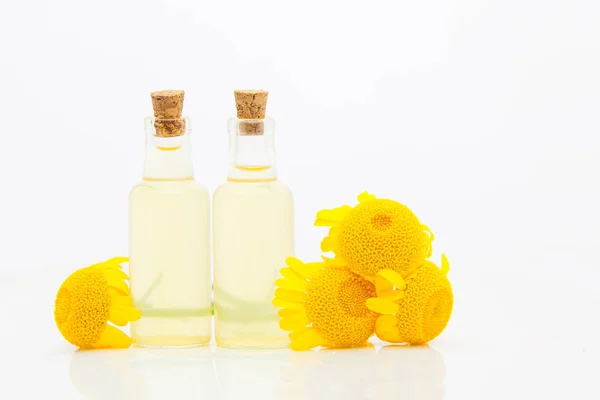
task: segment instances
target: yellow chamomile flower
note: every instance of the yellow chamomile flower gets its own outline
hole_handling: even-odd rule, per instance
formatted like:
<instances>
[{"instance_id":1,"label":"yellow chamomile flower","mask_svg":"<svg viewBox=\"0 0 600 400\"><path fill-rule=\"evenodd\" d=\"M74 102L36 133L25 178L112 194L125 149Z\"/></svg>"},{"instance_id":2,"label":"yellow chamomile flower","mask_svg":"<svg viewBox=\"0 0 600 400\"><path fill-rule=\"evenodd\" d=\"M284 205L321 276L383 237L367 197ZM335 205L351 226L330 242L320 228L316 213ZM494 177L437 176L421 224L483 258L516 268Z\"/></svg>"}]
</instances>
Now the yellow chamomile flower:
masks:
<instances>
[{"instance_id":1,"label":"yellow chamomile flower","mask_svg":"<svg viewBox=\"0 0 600 400\"><path fill-rule=\"evenodd\" d=\"M366 308L366 300L376 296L375 285L345 268L327 267L324 262L305 263L291 256L285 261L289 267L281 270L283 277L276 281L277 288L275 292L274 305L282 308L279 312L281 329L290 331L291 348L295 350L307 350L318 346L339 348L362 346L373 334L378 314Z\"/></svg>"},{"instance_id":2,"label":"yellow chamomile flower","mask_svg":"<svg viewBox=\"0 0 600 400\"><path fill-rule=\"evenodd\" d=\"M127 262L128 258L116 257L103 262L80 269L69 276L61 286L56 296L54 316L57 327L66 340L72 344L83 349L102 348L128 348L132 342L126 334L108 322L120 326L125 326L128 322L137 320L141 317L139 311L133 307L129 289L124 280L128 279L127 275L121 270L121 263Z\"/></svg>"},{"instance_id":3,"label":"yellow chamomile flower","mask_svg":"<svg viewBox=\"0 0 600 400\"><path fill-rule=\"evenodd\" d=\"M445 328L451 316L453 305L453 294L451 285L446 276L449 270L449 265L445 255L442 255L442 269L429 261L411 275L404 279L395 270L381 270L376 280L377 296L366 300L368 308L382 315L378 317L375 330L377 337L383 340L394 343L423 344L435 339Z\"/></svg>"},{"instance_id":4,"label":"yellow chamomile flower","mask_svg":"<svg viewBox=\"0 0 600 400\"><path fill-rule=\"evenodd\" d=\"M365 192L358 196L359 205L353 207L346 205L333 209L320 210L317 214L315 226L331 226L328 236L321 242L321 249L325 252L333 251L338 259L354 272L372 281L380 270L389 269L396 271L403 277L407 277L425 263L425 259L431 255L431 243L434 237L428 227L421 224L419 220L408 207L395 201L387 199L379 199Z\"/></svg>"}]
</instances>

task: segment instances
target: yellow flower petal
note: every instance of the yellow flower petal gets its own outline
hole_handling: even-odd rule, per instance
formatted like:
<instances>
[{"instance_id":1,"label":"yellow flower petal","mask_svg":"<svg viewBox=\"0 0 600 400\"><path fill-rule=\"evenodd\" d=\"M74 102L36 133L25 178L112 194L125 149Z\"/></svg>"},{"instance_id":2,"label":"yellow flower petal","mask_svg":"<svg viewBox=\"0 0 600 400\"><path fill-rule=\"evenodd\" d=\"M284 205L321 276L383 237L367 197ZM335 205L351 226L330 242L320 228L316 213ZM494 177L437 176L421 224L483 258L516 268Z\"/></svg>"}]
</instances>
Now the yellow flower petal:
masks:
<instances>
[{"instance_id":1,"label":"yellow flower petal","mask_svg":"<svg viewBox=\"0 0 600 400\"><path fill-rule=\"evenodd\" d=\"M304 327L297 330L292 331L288 336L291 339L289 340L294 340L306 332L312 329L311 327Z\"/></svg>"},{"instance_id":2,"label":"yellow flower petal","mask_svg":"<svg viewBox=\"0 0 600 400\"><path fill-rule=\"evenodd\" d=\"M290 267L293 271L301 277L306 279L310 279L321 267L321 263L305 263L294 257L290 257L285 261Z\"/></svg>"},{"instance_id":3,"label":"yellow flower petal","mask_svg":"<svg viewBox=\"0 0 600 400\"><path fill-rule=\"evenodd\" d=\"M306 291L307 287L307 282L299 278L286 277L284 278L277 279L275 283L278 287L290 290L293 290L302 292Z\"/></svg>"},{"instance_id":4,"label":"yellow flower petal","mask_svg":"<svg viewBox=\"0 0 600 400\"><path fill-rule=\"evenodd\" d=\"M299 302L303 302L305 297L304 293L292 290L285 289L281 288L277 288L275 291L275 296L284 300L288 301Z\"/></svg>"},{"instance_id":5,"label":"yellow flower petal","mask_svg":"<svg viewBox=\"0 0 600 400\"><path fill-rule=\"evenodd\" d=\"M334 251L339 248L339 241L340 227L331 227L329 230L328 235L322 240L321 245L321 250L324 252Z\"/></svg>"},{"instance_id":6,"label":"yellow flower petal","mask_svg":"<svg viewBox=\"0 0 600 400\"><path fill-rule=\"evenodd\" d=\"M345 205L340 207L332 209L328 209L320 210L317 214L314 226L339 226L341 222L344 218L347 213L352 210L352 207Z\"/></svg>"},{"instance_id":7,"label":"yellow flower petal","mask_svg":"<svg viewBox=\"0 0 600 400\"><path fill-rule=\"evenodd\" d=\"M375 331L378 338L382 340L394 343L399 343L404 342L400 336L396 323L396 317L392 315L380 315L377 320L375 327Z\"/></svg>"},{"instance_id":8,"label":"yellow flower petal","mask_svg":"<svg viewBox=\"0 0 600 400\"><path fill-rule=\"evenodd\" d=\"M443 274L446 275L448 274L450 268L448 259L447 258L444 253L443 255L442 253L442 264L441 269Z\"/></svg>"},{"instance_id":9,"label":"yellow flower petal","mask_svg":"<svg viewBox=\"0 0 600 400\"><path fill-rule=\"evenodd\" d=\"M337 239L339 236L341 230L340 227L331 227L329 230L328 235L334 239Z\"/></svg>"},{"instance_id":10,"label":"yellow flower petal","mask_svg":"<svg viewBox=\"0 0 600 400\"><path fill-rule=\"evenodd\" d=\"M310 280L317 273L324 267L324 263L322 262L311 262L309 263L305 263L304 270L305 277Z\"/></svg>"},{"instance_id":11,"label":"yellow flower petal","mask_svg":"<svg viewBox=\"0 0 600 400\"><path fill-rule=\"evenodd\" d=\"M117 257L113 257L107 260L106 263L116 264L120 264L129 262L129 258L128 257L118 256Z\"/></svg>"},{"instance_id":12,"label":"yellow flower petal","mask_svg":"<svg viewBox=\"0 0 600 400\"><path fill-rule=\"evenodd\" d=\"M141 314L138 310L132 307L111 307L109 313L109 321L119 326L124 326L128 323L132 321L136 321L140 319Z\"/></svg>"},{"instance_id":13,"label":"yellow flower petal","mask_svg":"<svg viewBox=\"0 0 600 400\"><path fill-rule=\"evenodd\" d=\"M400 290L404 290L406 289L406 285L404 280L400 274L393 270L385 269L380 271L379 270L378 274L383 277L395 286L396 288Z\"/></svg>"},{"instance_id":14,"label":"yellow flower petal","mask_svg":"<svg viewBox=\"0 0 600 400\"><path fill-rule=\"evenodd\" d=\"M110 259L93 265L91 267L95 268L106 269L120 269L122 268L121 264L129 261L130 260L126 257L114 257Z\"/></svg>"},{"instance_id":15,"label":"yellow flower petal","mask_svg":"<svg viewBox=\"0 0 600 400\"><path fill-rule=\"evenodd\" d=\"M287 278L300 279L304 279L297 274L290 268L282 268L280 271L283 276Z\"/></svg>"},{"instance_id":16,"label":"yellow flower petal","mask_svg":"<svg viewBox=\"0 0 600 400\"><path fill-rule=\"evenodd\" d=\"M374 282L376 289L378 297L379 296L383 293L389 292L393 290L394 286L394 285L381 275L377 275Z\"/></svg>"},{"instance_id":17,"label":"yellow flower petal","mask_svg":"<svg viewBox=\"0 0 600 400\"><path fill-rule=\"evenodd\" d=\"M304 262L295 257L288 257L285 261L288 266L293 269L294 266L300 266L304 264Z\"/></svg>"},{"instance_id":18,"label":"yellow flower petal","mask_svg":"<svg viewBox=\"0 0 600 400\"><path fill-rule=\"evenodd\" d=\"M322 256L322 258L324 262L324 266L328 268L342 268L346 269L347 268L346 263L342 258L337 256L333 258L329 258L324 256Z\"/></svg>"},{"instance_id":19,"label":"yellow flower petal","mask_svg":"<svg viewBox=\"0 0 600 400\"><path fill-rule=\"evenodd\" d=\"M108 283L109 287L113 287L121 292L126 295L130 295L130 291L129 288L126 283L122 279L111 274L107 273L106 278L108 279Z\"/></svg>"},{"instance_id":20,"label":"yellow flower petal","mask_svg":"<svg viewBox=\"0 0 600 400\"><path fill-rule=\"evenodd\" d=\"M305 315L299 315L299 316L288 318L284 318L280 320L279 325L282 330L289 331L294 331L302 328L309 324L309 318Z\"/></svg>"},{"instance_id":21,"label":"yellow flower petal","mask_svg":"<svg viewBox=\"0 0 600 400\"><path fill-rule=\"evenodd\" d=\"M275 298L272 300L272 304L276 306L276 307L285 308L302 308L304 304L284 300L279 298Z\"/></svg>"},{"instance_id":22,"label":"yellow flower petal","mask_svg":"<svg viewBox=\"0 0 600 400\"><path fill-rule=\"evenodd\" d=\"M366 304L369 309L377 313L382 314L394 314L399 310L399 305L389 300L384 299L380 298L370 298L366 300Z\"/></svg>"},{"instance_id":23,"label":"yellow flower petal","mask_svg":"<svg viewBox=\"0 0 600 400\"><path fill-rule=\"evenodd\" d=\"M363 203L377 199L376 198L376 196L368 193L369 192L365 191L358 196L358 199L359 203Z\"/></svg>"},{"instance_id":24,"label":"yellow flower petal","mask_svg":"<svg viewBox=\"0 0 600 400\"><path fill-rule=\"evenodd\" d=\"M326 236L321 242L320 247L322 252L326 252L333 251L336 247L336 245L334 239L329 236Z\"/></svg>"},{"instance_id":25,"label":"yellow flower petal","mask_svg":"<svg viewBox=\"0 0 600 400\"><path fill-rule=\"evenodd\" d=\"M133 306L133 302L131 297L130 296L122 295L122 293L116 289L115 289L111 287L109 289L110 297L110 301L111 307L131 307Z\"/></svg>"},{"instance_id":26,"label":"yellow flower petal","mask_svg":"<svg viewBox=\"0 0 600 400\"><path fill-rule=\"evenodd\" d=\"M126 273L119 269L106 269L105 272L107 275L108 276L112 276L113 278L127 280L129 279L128 275Z\"/></svg>"},{"instance_id":27,"label":"yellow flower petal","mask_svg":"<svg viewBox=\"0 0 600 400\"><path fill-rule=\"evenodd\" d=\"M422 227L424 231L428 234L431 243L435 238L435 236L434 234L427 225L423 224L422 223Z\"/></svg>"},{"instance_id":28,"label":"yellow flower petal","mask_svg":"<svg viewBox=\"0 0 600 400\"><path fill-rule=\"evenodd\" d=\"M306 314L305 310L296 308L294 309L289 309L285 308L278 311L278 315L283 318L289 318L297 316L306 315Z\"/></svg>"},{"instance_id":29,"label":"yellow flower petal","mask_svg":"<svg viewBox=\"0 0 600 400\"><path fill-rule=\"evenodd\" d=\"M117 328L110 325L107 325L101 334L99 339L90 347L95 348L127 348L131 346L132 342L131 338L126 335L126 334Z\"/></svg>"},{"instance_id":30,"label":"yellow flower petal","mask_svg":"<svg viewBox=\"0 0 600 400\"><path fill-rule=\"evenodd\" d=\"M391 291L382 293L379 295L378 293L378 297L385 300L394 301L401 299L405 296L405 291L399 290L393 290Z\"/></svg>"},{"instance_id":31,"label":"yellow flower petal","mask_svg":"<svg viewBox=\"0 0 600 400\"><path fill-rule=\"evenodd\" d=\"M319 334L317 330L311 328L301 334L296 338L292 341L290 347L294 350L308 350L320 346L325 343L324 338Z\"/></svg>"}]
</instances>

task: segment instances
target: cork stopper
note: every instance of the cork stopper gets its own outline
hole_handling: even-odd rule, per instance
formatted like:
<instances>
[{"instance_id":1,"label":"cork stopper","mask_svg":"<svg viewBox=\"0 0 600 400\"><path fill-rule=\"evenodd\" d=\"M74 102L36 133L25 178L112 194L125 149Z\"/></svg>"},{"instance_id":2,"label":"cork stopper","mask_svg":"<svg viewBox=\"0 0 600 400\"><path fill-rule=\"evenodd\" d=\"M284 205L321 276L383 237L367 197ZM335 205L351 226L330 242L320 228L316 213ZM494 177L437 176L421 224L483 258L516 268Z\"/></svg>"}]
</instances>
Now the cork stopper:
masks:
<instances>
[{"instance_id":1,"label":"cork stopper","mask_svg":"<svg viewBox=\"0 0 600 400\"><path fill-rule=\"evenodd\" d=\"M265 115L268 92L260 90L236 90L234 91L237 113L237 117L240 119L264 119Z\"/></svg>"},{"instance_id":2,"label":"cork stopper","mask_svg":"<svg viewBox=\"0 0 600 400\"><path fill-rule=\"evenodd\" d=\"M234 92L237 114L237 119L242 119L255 120L253 121L240 121L239 126L239 131L240 135L260 135L264 134L264 123L261 121L257 121L265 118L266 107L268 92L261 90L235 90Z\"/></svg>"},{"instance_id":3,"label":"cork stopper","mask_svg":"<svg viewBox=\"0 0 600 400\"><path fill-rule=\"evenodd\" d=\"M181 118L184 96L184 90L164 90L151 93L152 103L154 111L156 136L163 137L169 137L180 136L184 134L186 128L185 124L185 120Z\"/></svg>"}]
</instances>

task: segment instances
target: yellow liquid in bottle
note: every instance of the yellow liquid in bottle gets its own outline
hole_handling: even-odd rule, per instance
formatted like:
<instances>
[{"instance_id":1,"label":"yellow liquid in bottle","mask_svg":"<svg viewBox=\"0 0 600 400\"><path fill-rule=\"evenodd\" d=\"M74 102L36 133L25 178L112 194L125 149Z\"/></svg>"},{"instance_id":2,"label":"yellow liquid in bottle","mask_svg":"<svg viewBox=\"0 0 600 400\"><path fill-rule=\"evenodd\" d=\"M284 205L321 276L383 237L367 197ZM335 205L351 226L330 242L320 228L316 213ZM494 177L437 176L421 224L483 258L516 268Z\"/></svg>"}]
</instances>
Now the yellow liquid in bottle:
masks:
<instances>
[{"instance_id":1,"label":"yellow liquid in bottle","mask_svg":"<svg viewBox=\"0 0 600 400\"><path fill-rule=\"evenodd\" d=\"M293 199L291 191L283 184L274 179L269 182L259 181L230 181L221 186L215 193L213 201L215 326L216 341L219 346L230 347L285 347L289 345L288 332L282 331L279 327L278 309L272 304L276 281L280 276L279 270L285 266L285 259L293 254Z\"/></svg>"},{"instance_id":2,"label":"yellow liquid in bottle","mask_svg":"<svg viewBox=\"0 0 600 400\"><path fill-rule=\"evenodd\" d=\"M163 179L147 179L133 188L130 194L130 267L131 289L134 304L141 312L142 316L139 321L132 323L131 332L135 345L152 347L191 346L206 344L211 340L211 313L209 214L209 194L203 186L189 178L173 180Z\"/></svg>"}]
</instances>

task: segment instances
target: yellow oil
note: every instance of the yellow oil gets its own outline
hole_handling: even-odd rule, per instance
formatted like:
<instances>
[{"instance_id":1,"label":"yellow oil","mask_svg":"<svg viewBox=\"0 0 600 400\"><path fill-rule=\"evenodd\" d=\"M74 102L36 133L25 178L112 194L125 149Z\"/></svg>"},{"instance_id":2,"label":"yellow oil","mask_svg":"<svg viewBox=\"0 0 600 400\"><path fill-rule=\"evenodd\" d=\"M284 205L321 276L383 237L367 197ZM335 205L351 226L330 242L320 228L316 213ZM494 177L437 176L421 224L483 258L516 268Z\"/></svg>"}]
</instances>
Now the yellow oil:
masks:
<instances>
[{"instance_id":1,"label":"yellow oil","mask_svg":"<svg viewBox=\"0 0 600 400\"><path fill-rule=\"evenodd\" d=\"M130 271L131 291L134 304L143 314L139 321L132 323L131 332L135 345L152 347L191 346L207 344L210 340L211 331L210 249L209 228L209 195L204 187L190 178L156 179L147 178L130 192Z\"/></svg>"},{"instance_id":2,"label":"yellow oil","mask_svg":"<svg viewBox=\"0 0 600 400\"><path fill-rule=\"evenodd\" d=\"M263 179L249 180L229 180L215 192L213 204L213 244L215 315L215 336L217 345L227 347L285 347L289 345L288 333L279 329L277 309L272 303L276 280L280 277L279 270L285 266L285 259L293 254L293 199L291 191L284 185L274 178L267 181Z\"/></svg>"}]
</instances>

